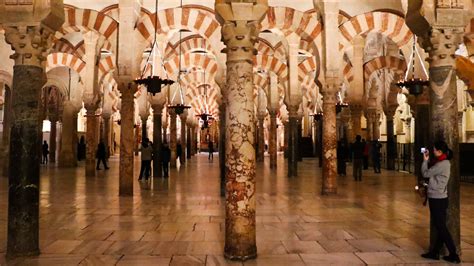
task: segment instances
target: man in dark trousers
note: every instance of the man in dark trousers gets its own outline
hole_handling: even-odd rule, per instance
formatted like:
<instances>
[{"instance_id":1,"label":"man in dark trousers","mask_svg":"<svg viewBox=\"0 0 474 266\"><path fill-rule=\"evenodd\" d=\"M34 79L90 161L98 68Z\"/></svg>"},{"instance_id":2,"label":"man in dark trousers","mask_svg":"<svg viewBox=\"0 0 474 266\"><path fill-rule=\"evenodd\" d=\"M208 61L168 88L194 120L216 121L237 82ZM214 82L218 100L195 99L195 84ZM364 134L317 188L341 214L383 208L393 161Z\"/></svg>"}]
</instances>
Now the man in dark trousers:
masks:
<instances>
[{"instance_id":1,"label":"man in dark trousers","mask_svg":"<svg viewBox=\"0 0 474 266\"><path fill-rule=\"evenodd\" d=\"M164 173L164 177L166 178L168 177L169 165L171 158L171 151L167 143L164 143L161 150L161 154L162 166Z\"/></svg>"},{"instance_id":2,"label":"man in dark trousers","mask_svg":"<svg viewBox=\"0 0 474 266\"><path fill-rule=\"evenodd\" d=\"M356 141L352 144L353 162L353 176L355 181L361 181L362 175L363 160L364 152L365 145L361 142L361 137L362 136L358 135L356 137Z\"/></svg>"},{"instance_id":3,"label":"man in dark trousers","mask_svg":"<svg viewBox=\"0 0 474 266\"><path fill-rule=\"evenodd\" d=\"M99 140L101 141L99 142L96 154L97 162L96 169L99 170L100 170L99 165L100 167L100 162L102 162L104 166L105 170L109 169L106 162L106 148L104 143L103 140Z\"/></svg>"}]
</instances>

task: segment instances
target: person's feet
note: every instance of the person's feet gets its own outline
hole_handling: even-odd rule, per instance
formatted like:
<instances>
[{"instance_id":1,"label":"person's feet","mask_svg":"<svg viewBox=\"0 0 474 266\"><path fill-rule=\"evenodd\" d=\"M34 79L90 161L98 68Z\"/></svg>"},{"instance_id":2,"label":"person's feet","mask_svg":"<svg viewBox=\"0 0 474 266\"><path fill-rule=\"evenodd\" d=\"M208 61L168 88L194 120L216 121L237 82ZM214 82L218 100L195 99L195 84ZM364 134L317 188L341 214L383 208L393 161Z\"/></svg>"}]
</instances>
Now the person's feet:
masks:
<instances>
[{"instance_id":1,"label":"person's feet","mask_svg":"<svg viewBox=\"0 0 474 266\"><path fill-rule=\"evenodd\" d=\"M458 255L457 254L453 254L455 255L443 256L443 260L453 263L456 263L457 264L461 262L461 261Z\"/></svg>"},{"instance_id":2,"label":"person's feet","mask_svg":"<svg viewBox=\"0 0 474 266\"><path fill-rule=\"evenodd\" d=\"M110 167L105 167L105 170L108 170L109 168Z\"/></svg>"},{"instance_id":3,"label":"person's feet","mask_svg":"<svg viewBox=\"0 0 474 266\"><path fill-rule=\"evenodd\" d=\"M439 254L437 254L430 252L426 252L428 253L421 254L421 257L428 259L437 260L439 260Z\"/></svg>"}]
</instances>

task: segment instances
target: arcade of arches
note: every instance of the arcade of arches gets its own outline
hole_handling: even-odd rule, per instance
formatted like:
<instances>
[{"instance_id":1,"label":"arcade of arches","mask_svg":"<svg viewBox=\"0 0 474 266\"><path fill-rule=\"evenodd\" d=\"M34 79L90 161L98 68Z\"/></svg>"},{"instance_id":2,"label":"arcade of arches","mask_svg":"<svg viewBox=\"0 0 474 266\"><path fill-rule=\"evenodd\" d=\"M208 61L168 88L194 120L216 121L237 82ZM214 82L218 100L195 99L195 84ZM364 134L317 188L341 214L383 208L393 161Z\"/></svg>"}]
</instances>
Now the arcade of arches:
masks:
<instances>
[{"instance_id":1,"label":"arcade of arches","mask_svg":"<svg viewBox=\"0 0 474 266\"><path fill-rule=\"evenodd\" d=\"M465 261L474 262L474 236L472 182L474 174L468 160L474 156L474 67L474 1L468 0L298 0L288 1L266 0L167 1L119 0L6 0L0 2L0 155L1 190L0 265L7 259L65 263L170 263L225 264L235 260L266 264L391 263L427 262L418 256L437 236L430 228L428 211L422 208L417 195L412 192L422 162L420 147L430 147L435 139L444 139L454 152L449 185L448 227ZM354 184L351 176L337 176L337 145L353 142L358 134L369 142L381 142L382 176L364 170L364 182ZM137 181L142 140L146 138L151 139L154 152L151 180ZM137 85L134 80L155 75L175 82L160 86L160 92L151 93L151 86ZM418 93L396 85L397 81L412 77L430 80ZM99 142L104 143L110 168L107 172L96 169L96 152ZM171 149L170 178L163 176L163 147ZM43 140L49 144L49 164L41 165ZM206 158L210 142L214 143L216 161ZM346 156L349 170L352 166L350 156ZM284 212L274 205L287 206ZM377 212L364 204L376 206Z\"/></svg>"}]
</instances>

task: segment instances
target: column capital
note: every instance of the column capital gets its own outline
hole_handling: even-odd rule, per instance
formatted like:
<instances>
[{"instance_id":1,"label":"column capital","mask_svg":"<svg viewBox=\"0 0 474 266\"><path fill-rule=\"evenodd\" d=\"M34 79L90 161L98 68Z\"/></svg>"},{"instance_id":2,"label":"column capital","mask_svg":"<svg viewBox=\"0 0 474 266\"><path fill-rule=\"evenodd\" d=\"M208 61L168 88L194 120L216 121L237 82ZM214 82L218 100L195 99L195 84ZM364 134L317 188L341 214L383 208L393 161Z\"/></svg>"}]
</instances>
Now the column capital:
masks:
<instances>
[{"instance_id":1,"label":"column capital","mask_svg":"<svg viewBox=\"0 0 474 266\"><path fill-rule=\"evenodd\" d=\"M227 62L238 61L252 61L252 56L256 54L256 49L254 48L259 32L259 23L263 20L268 8L268 0L255 0L243 2L233 2L225 0L216 0L215 5L216 14L222 25L222 40L227 47L222 51L227 54Z\"/></svg>"},{"instance_id":2,"label":"column capital","mask_svg":"<svg viewBox=\"0 0 474 266\"><path fill-rule=\"evenodd\" d=\"M457 27L446 27L434 25L431 30L428 38L424 39L423 45L429 56L426 60L430 63L430 68L437 67L451 67L455 66L455 52L458 46L462 41L464 31L463 27L455 28ZM449 73L445 73L446 75Z\"/></svg>"},{"instance_id":3,"label":"column capital","mask_svg":"<svg viewBox=\"0 0 474 266\"><path fill-rule=\"evenodd\" d=\"M323 96L323 105L330 104L335 105L337 102L337 91L332 89L328 89L328 90L321 91L321 93Z\"/></svg>"},{"instance_id":4,"label":"column capital","mask_svg":"<svg viewBox=\"0 0 474 266\"><path fill-rule=\"evenodd\" d=\"M52 42L53 32L38 25L20 25L16 26L8 26L4 27L5 33L5 41L10 44L12 48L15 52L9 57L15 61L15 65L29 65L42 67L47 55L47 50Z\"/></svg>"},{"instance_id":5,"label":"column capital","mask_svg":"<svg viewBox=\"0 0 474 266\"><path fill-rule=\"evenodd\" d=\"M276 117L278 113L278 109L274 108L270 108L269 107L268 112L271 118L274 117Z\"/></svg>"}]
</instances>

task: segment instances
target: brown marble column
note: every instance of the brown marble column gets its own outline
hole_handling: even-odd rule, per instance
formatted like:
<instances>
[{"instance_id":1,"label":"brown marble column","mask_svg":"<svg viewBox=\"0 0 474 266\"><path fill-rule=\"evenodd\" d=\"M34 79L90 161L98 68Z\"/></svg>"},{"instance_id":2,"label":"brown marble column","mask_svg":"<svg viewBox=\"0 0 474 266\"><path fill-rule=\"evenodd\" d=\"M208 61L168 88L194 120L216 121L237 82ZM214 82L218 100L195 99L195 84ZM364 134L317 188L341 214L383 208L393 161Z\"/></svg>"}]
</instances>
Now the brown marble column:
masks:
<instances>
[{"instance_id":1,"label":"brown marble column","mask_svg":"<svg viewBox=\"0 0 474 266\"><path fill-rule=\"evenodd\" d=\"M161 160L162 138L162 113L163 105L152 105L153 111L153 147L154 151L153 170L153 177L162 177L163 173Z\"/></svg>"},{"instance_id":2,"label":"brown marble column","mask_svg":"<svg viewBox=\"0 0 474 266\"><path fill-rule=\"evenodd\" d=\"M323 141L323 127L324 121L322 116L321 118L317 124L317 133L318 131L317 138L317 148L318 164L321 169L323 166L323 154L322 156L323 148L322 149Z\"/></svg>"},{"instance_id":3,"label":"brown marble column","mask_svg":"<svg viewBox=\"0 0 474 266\"><path fill-rule=\"evenodd\" d=\"M429 56L430 94L431 118L430 122L431 138L433 141L440 140L444 140L452 150L454 156L451 161L451 174L448 186L449 205L448 206L448 228L459 251L460 249L460 184L459 161L459 150L458 117L456 77L454 54L459 44L462 40L463 27L447 27L434 25L430 32L429 39L425 43ZM437 234L431 225L431 242L433 245ZM450 18L449 22L454 15L450 13L442 15ZM450 9L453 11L462 12L462 9Z\"/></svg>"},{"instance_id":4,"label":"brown marble column","mask_svg":"<svg viewBox=\"0 0 474 266\"><path fill-rule=\"evenodd\" d=\"M366 135L366 140L369 142L373 140L374 132L374 127L375 114L376 110L371 108L366 110L366 124L367 128Z\"/></svg>"},{"instance_id":5,"label":"brown marble column","mask_svg":"<svg viewBox=\"0 0 474 266\"><path fill-rule=\"evenodd\" d=\"M395 162L397 154L396 147L396 141L394 133L394 121L395 109L385 110L386 118L386 126L387 142L387 146L386 150L387 154L387 170L395 170Z\"/></svg>"},{"instance_id":6,"label":"brown marble column","mask_svg":"<svg viewBox=\"0 0 474 266\"><path fill-rule=\"evenodd\" d=\"M96 153L98 142L97 138L98 126L98 117L96 113L97 106L93 104L85 104L86 108L86 119L87 117L86 125L87 129L86 130L86 170L85 172L87 177L95 176L96 172Z\"/></svg>"},{"instance_id":7,"label":"brown marble column","mask_svg":"<svg viewBox=\"0 0 474 266\"><path fill-rule=\"evenodd\" d=\"M415 175L421 180L422 179L421 172L421 167L423 160L423 155L420 151L422 147L430 147L432 141L430 138L431 131L430 128L430 104L429 95L430 93L428 88L426 87L421 95L415 96L409 95L410 99L409 102L413 115L415 119L415 125L414 133L415 137L414 142L415 171Z\"/></svg>"},{"instance_id":8,"label":"brown marble column","mask_svg":"<svg viewBox=\"0 0 474 266\"><path fill-rule=\"evenodd\" d=\"M223 25L222 30L223 41L226 46L224 50L227 56L226 130L226 211L224 256L229 259L240 260L245 260L257 257L256 236L256 223L255 210L256 206L255 183L255 169L256 165L254 143L255 121L253 94L253 68L252 59L256 51L254 47L259 32L258 25L265 15L268 7L266 1L253 2L229 1L218 0L215 4L216 13Z\"/></svg>"},{"instance_id":9,"label":"brown marble column","mask_svg":"<svg viewBox=\"0 0 474 266\"><path fill-rule=\"evenodd\" d=\"M4 97L5 101L4 105L3 130L2 143L3 143L0 152L2 155L4 159L2 171L2 176L7 177L8 177L8 171L9 165L8 161L9 159L9 155L11 123L12 101L11 93L11 89L5 87L5 95Z\"/></svg>"},{"instance_id":10,"label":"brown marble column","mask_svg":"<svg viewBox=\"0 0 474 266\"><path fill-rule=\"evenodd\" d=\"M380 122L381 114L378 112L376 112L374 116L373 124L372 129L373 127L373 134L372 139L375 140L379 140L380 138Z\"/></svg>"},{"instance_id":11,"label":"brown marble column","mask_svg":"<svg viewBox=\"0 0 474 266\"><path fill-rule=\"evenodd\" d=\"M134 178L133 174L134 166L134 145L135 141L134 130L134 120L135 116L134 99L134 95L136 91L136 86L130 83L126 85L122 84L119 88L121 92L121 105L120 114L121 118L120 137L120 153L119 176L119 196L133 196L133 182Z\"/></svg>"},{"instance_id":12,"label":"brown marble column","mask_svg":"<svg viewBox=\"0 0 474 266\"><path fill-rule=\"evenodd\" d=\"M10 44L15 53L9 57L14 59L12 97L12 115L10 134L8 185L8 218L6 258L39 255L39 210L40 176L40 156L42 137L42 117L40 117L40 97L42 88L47 80L44 68L45 53L48 48L48 39L54 32L48 31L48 27L58 28L51 25L43 25L43 21L37 21L36 12L42 12L43 16L50 15L51 7L47 4L38 7L34 14L22 13L13 7L6 14L3 6L0 15L3 24L10 20L16 21L21 13L25 23L32 22L33 25L26 25L16 26L4 24L5 38L6 42ZM59 26L63 23L58 18Z\"/></svg>"},{"instance_id":13,"label":"brown marble column","mask_svg":"<svg viewBox=\"0 0 474 266\"><path fill-rule=\"evenodd\" d=\"M186 155L187 159L191 159L192 157L192 150L191 146L192 140L192 135L191 124L187 123L186 130Z\"/></svg>"},{"instance_id":14,"label":"brown marble column","mask_svg":"<svg viewBox=\"0 0 474 266\"><path fill-rule=\"evenodd\" d=\"M361 135L362 137L361 122L362 108L360 105L354 104L356 105L350 105L351 114L352 130L354 138L354 139L349 140L350 142L354 142L357 135Z\"/></svg>"},{"instance_id":15,"label":"brown marble column","mask_svg":"<svg viewBox=\"0 0 474 266\"><path fill-rule=\"evenodd\" d=\"M187 148L186 141L186 125L187 113L184 113L180 115L181 127L181 134L180 142L182 149L182 153L180 159L180 163L183 164L185 163L186 159L186 152Z\"/></svg>"},{"instance_id":16,"label":"brown marble column","mask_svg":"<svg viewBox=\"0 0 474 266\"><path fill-rule=\"evenodd\" d=\"M289 136L290 133L289 128L289 121L285 121L283 122L284 130L284 158L288 158L289 148L288 150Z\"/></svg>"},{"instance_id":17,"label":"brown marble column","mask_svg":"<svg viewBox=\"0 0 474 266\"><path fill-rule=\"evenodd\" d=\"M147 130L147 125L148 115L141 116L141 138L143 142L143 139L148 137Z\"/></svg>"},{"instance_id":18,"label":"brown marble column","mask_svg":"<svg viewBox=\"0 0 474 266\"><path fill-rule=\"evenodd\" d=\"M303 116L299 114L297 120L297 132L296 145L297 161L301 162L302 160L302 152L301 141L303 132L302 131L303 120Z\"/></svg>"},{"instance_id":19,"label":"brown marble column","mask_svg":"<svg viewBox=\"0 0 474 266\"><path fill-rule=\"evenodd\" d=\"M58 167L73 167L77 166L77 118L78 108L70 101L65 101L63 105L64 105L62 120L63 120L62 125L61 142L58 159Z\"/></svg>"},{"instance_id":20,"label":"brown marble column","mask_svg":"<svg viewBox=\"0 0 474 266\"><path fill-rule=\"evenodd\" d=\"M269 143L270 163L270 168L276 168L277 166L277 120L276 111L270 111L270 120L269 139Z\"/></svg>"},{"instance_id":21,"label":"brown marble column","mask_svg":"<svg viewBox=\"0 0 474 266\"><path fill-rule=\"evenodd\" d=\"M55 163L56 161L57 140L57 119L58 121L57 115L50 115L51 128L50 135L50 139L49 152L50 150L49 157L49 162L51 163Z\"/></svg>"},{"instance_id":22,"label":"brown marble column","mask_svg":"<svg viewBox=\"0 0 474 266\"><path fill-rule=\"evenodd\" d=\"M220 177L220 196L223 197L225 196L226 186L226 108L226 104L222 102L219 106L219 124L220 128L219 143L219 155Z\"/></svg>"},{"instance_id":23,"label":"brown marble column","mask_svg":"<svg viewBox=\"0 0 474 266\"><path fill-rule=\"evenodd\" d=\"M258 138L257 136L258 142L258 149L257 158L259 162L263 162L264 160L265 141L264 140L264 123L265 115L259 115L261 114L257 115L258 125Z\"/></svg>"},{"instance_id":24,"label":"brown marble column","mask_svg":"<svg viewBox=\"0 0 474 266\"><path fill-rule=\"evenodd\" d=\"M294 106L287 107L289 111L288 134L288 177L295 177L298 175L297 172L298 154L297 154L298 126L298 112L297 114L298 107Z\"/></svg>"},{"instance_id":25,"label":"brown marble column","mask_svg":"<svg viewBox=\"0 0 474 266\"><path fill-rule=\"evenodd\" d=\"M323 98L323 111L324 115L322 143L322 156L323 160L322 177L322 195L337 194L337 176L336 167L337 157L336 148L337 144L336 127L336 110L335 106L336 102L336 84L327 84L326 90L322 92Z\"/></svg>"},{"instance_id":26,"label":"brown marble column","mask_svg":"<svg viewBox=\"0 0 474 266\"><path fill-rule=\"evenodd\" d=\"M170 116L170 143L169 147L171 150L171 155L170 168L176 168L177 166L177 116L174 110L169 108L168 112Z\"/></svg>"}]
</instances>

